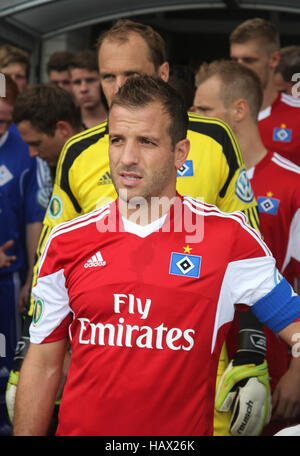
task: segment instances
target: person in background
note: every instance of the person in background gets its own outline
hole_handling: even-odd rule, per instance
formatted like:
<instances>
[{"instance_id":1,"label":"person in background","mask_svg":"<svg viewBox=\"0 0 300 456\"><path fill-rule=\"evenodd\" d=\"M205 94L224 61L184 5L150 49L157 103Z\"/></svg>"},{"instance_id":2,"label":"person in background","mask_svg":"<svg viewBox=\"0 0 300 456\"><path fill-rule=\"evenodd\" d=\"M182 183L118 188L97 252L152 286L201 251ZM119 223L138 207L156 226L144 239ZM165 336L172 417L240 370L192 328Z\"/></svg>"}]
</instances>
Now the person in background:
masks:
<instances>
[{"instance_id":1,"label":"person in background","mask_svg":"<svg viewBox=\"0 0 300 456\"><path fill-rule=\"evenodd\" d=\"M38 157L44 160L52 170L52 176L55 177L55 171L60 154L66 142L73 136L82 131L80 112L79 108L76 106L70 93L60 87L49 84L34 84L28 86L18 97L15 104L13 114L13 118L20 132L22 138L29 148L29 153L31 157Z\"/></svg>"},{"instance_id":2,"label":"person in background","mask_svg":"<svg viewBox=\"0 0 300 456\"><path fill-rule=\"evenodd\" d=\"M6 343L6 357L0 357L0 434L5 435L9 432L9 422L4 400L7 381L12 364L17 343L21 333L21 323L20 314L25 304L30 289L32 278L32 272L37 246L46 209L39 204L39 196L40 188L37 177L37 164L36 159L29 156L28 147L18 135L9 130L13 117L13 111L18 93L18 89L12 78L6 75L6 97L0 99L0 246L9 246L5 253L9 257L14 257L12 261L0 269L0 333L4 335Z\"/></svg>"},{"instance_id":3,"label":"person in background","mask_svg":"<svg viewBox=\"0 0 300 456\"><path fill-rule=\"evenodd\" d=\"M47 64L47 71L49 82L54 84L72 94L72 88L70 72L70 65L74 57L74 53L67 51L55 51L50 57Z\"/></svg>"},{"instance_id":4,"label":"person in background","mask_svg":"<svg viewBox=\"0 0 300 456\"><path fill-rule=\"evenodd\" d=\"M259 206L261 232L265 241L275 258L278 270L299 293L300 287L300 168L278 154L266 149L261 140L257 123L257 117L263 97L262 89L257 75L251 70L235 62L226 60L212 62L201 66L196 76L196 82L197 88L194 103L194 110L202 115L220 118L229 124L240 143L248 175ZM267 360L271 379L270 381L273 397L273 419L264 431L263 435L273 435L277 429L289 423L281 420L293 420L300 417L300 409L299 376L290 357L288 346L265 327L267 339ZM235 330L235 338L231 336L227 345L231 357L236 351L232 348L237 346L237 335ZM220 400L217 400L217 406L220 406Z\"/></svg>"},{"instance_id":5,"label":"person in background","mask_svg":"<svg viewBox=\"0 0 300 456\"><path fill-rule=\"evenodd\" d=\"M0 47L0 71L2 74L7 75L13 79L17 86L19 94L27 86L28 82L29 73L30 67L30 61L29 54L25 51L14 46L6 44ZM19 134L18 130L15 124L11 122L10 131L15 134ZM42 169L46 167L42 164L44 163L39 163L42 176L44 173Z\"/></svg>"},{"instance_id":6,"label":"person in background","mask_svg":"<svg viewBox=\"0 0 300 456\"><path fill-rule=\"evenodd\" d=\"M70 68L72 90L75 103L80 107L82 122L85 128L90 128L99 124L106 120L107 112L100 85L99 73L97 61L97 55L95 51L87 49L76 54L71 63Z\"/></svg>"},{"instance_id":7,"label":"person in background","mask_svg":"<svg viewBox=\"0 0 300 456\"><path fill-rule=\"evenodd\" d=\"M14 46L10 45L4 45L0 47L0 72L11 77L17 85L19 92L20 92L25 88L28 83L29 72L30 62L29 54L25 51Z\"/></svg>"},{"instance_id":8,"label":"person in background","mask_svg":"<svg viewBox=\"0 0 300 456\"><path fill-rule=\"evenodd\" d=\"M298 89L299 85L300 73L300 46L293 45L287 46L280 49L280 61L275 69L274 78L274 82L278 90L279 91L295 97L300 97L300 92Z\"/></svg>"},{"instance_id":9,"label":"person in background","mask_svg":"<svg viewBox=\"0 0 300 456\"><path fill-rule=\"evenodd\" d=\"M300 100L283 92L279 92L274 81L274 74L280 60L280 37L275 25L261 18L256 18L247 20L236 27L229 36L230 48L230 58L252 69L258 76L261 82L263 90L263 102L258 117L258 124L263 144L270 150L275 151L300 166L300 131L299 127L300 119Z\"/></svg>"},{"instance_id":10,"label":"person in background","mask_svg":"<svg viewBox=\"0 0 300 456\"><path fill-rule=\"evenodd\" d=\"M14 255L8 255L7 256L6 251L11 248L14 242L13 240L9 240L2 245L0 247L0 268L7 267L8 267L16 260L16 256Z\"/></svg>"}]
</instances>

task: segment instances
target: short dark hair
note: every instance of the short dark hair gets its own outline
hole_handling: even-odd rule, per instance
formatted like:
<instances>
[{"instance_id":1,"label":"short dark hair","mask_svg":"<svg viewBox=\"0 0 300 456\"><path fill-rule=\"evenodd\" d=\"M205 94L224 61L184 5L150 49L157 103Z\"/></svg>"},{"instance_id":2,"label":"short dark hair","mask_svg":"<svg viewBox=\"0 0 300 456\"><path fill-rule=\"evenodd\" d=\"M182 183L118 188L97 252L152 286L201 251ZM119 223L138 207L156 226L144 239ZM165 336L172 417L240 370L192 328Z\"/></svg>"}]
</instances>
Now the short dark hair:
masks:
<instances>
[{"instance_id":1,"label":"short dark hair","mask_svg":"<svg viewBox=\"0 0 300 456\"><path fill-rule=\"evenodd\" d=\"M70 63L70 68L71 70L77 68L90 70L88 71L99 71L98 66L97 55L96 51L95 51L91 49L85 49L76 53Z\"/></svg>"},{"instance_id":2,"label":"short dark hair","mask_svg":"<svg viewBox=\"0 0 300 456\"><path fill-rule=\"evenodd\" d=\"M127 107L133 109L145 107L154 102L160 102L163 108L170 118L169 133L171 138L173 149L177 142L186 138L189 121L184 101L180 94L166 82L161 79L162 78L145 75L129 78L113 98L110 109L115 105Z\"/></svg>"},{"instance_id":3,"label":"short dark hair","mask_svg":"<svg viewBox=\"0 0 300 456\"><path fill-rule=\"evenodd\" d=\"M81 127L81 120L79 108L75 105L71 95L63 89L54 85L48 84L33 84L26 87L18 96L14 107L13 120L17 124L23 121L29 121L35 129L50 136L54 136L56 125L58 121L66 121L72 126L75 131L79 131Z\"/></svg>"},{"instance_id":4,"label":"short dark hair","mask_svg":"<svg viewBox=\"0 0 300 456\"><path fill-rule=\"evenodd\" d=\"M146 43L149 49L149 58L153 63L156 71L166 60L166 49L165 42L161 35L150 26L148 25L136 22L126 19L120 19L111 28L100 35L96 44L98 52L105 39L113 41L126 42L130 34L135 33L139 35Z\"/></svg>"},{"instance_id":5,"label":"short dark hair","mask_svg":"<svg viewBox=\"0 0 300 456\"><path fill-rule=\"evenodd\" d=\"M72 61L74 58L75 54L69 51L58 51L51 54L51 55L48 61L47 66L47 71L48 75L52 70L60 72L69 70L70 65Z\"/></svg>"},{"instance_id":6,"label":"short dark hair","mask_svg":"<svg viewBox=\"0 0 300 456\"><path fill-rule=\"evenodd\" d=\"M296 73L300 73L300 46L295 45L291 45L280 49L280 59L279 63L275 69L275 73L280 73L286 82L292 82L292 76Z\"/></svg>"}]
</instances>

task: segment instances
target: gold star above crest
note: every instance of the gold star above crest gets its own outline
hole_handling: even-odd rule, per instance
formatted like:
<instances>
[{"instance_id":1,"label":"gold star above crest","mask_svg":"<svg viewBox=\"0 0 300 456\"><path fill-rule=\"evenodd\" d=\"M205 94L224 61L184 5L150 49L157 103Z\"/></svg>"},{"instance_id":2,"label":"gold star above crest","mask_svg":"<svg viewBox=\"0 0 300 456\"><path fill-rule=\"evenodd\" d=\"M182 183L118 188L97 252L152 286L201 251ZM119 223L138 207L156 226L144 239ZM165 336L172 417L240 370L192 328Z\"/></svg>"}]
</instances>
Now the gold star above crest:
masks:
<instances>
[{"instance_id":1,"label":"gold star above crest","mask_svg":"<svg viewBox=\"0 0 300 456\"><path fill-rule=\"evenodd\" d=\"M192 249L188 244L187 246L183 247L184 251L184 253L186 253L190 254Z\"/></svg>"},{"instance_id":2,"label":"gold star above crest","mask_svg":"<svg viewBox=\"0 0 300 456\"><path fill-rule=\"evenodd\" d=\"M272 197L273 195L274 194L270 191L266 193L268 194L267 195L268 197Z\"/></svg>"}]
</instances>

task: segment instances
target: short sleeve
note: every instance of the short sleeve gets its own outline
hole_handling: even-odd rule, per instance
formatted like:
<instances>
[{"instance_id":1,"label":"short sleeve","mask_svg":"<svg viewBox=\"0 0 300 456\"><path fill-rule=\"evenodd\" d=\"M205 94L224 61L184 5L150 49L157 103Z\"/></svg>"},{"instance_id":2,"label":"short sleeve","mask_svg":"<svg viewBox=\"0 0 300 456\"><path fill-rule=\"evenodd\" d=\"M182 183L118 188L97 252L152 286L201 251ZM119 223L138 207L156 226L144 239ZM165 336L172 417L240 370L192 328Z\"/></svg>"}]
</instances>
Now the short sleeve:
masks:
<instances>
[{"instance_id":1,"label":"short sleeve","mask_svg":"<svg viewBox=\"0 0 300 456\"><path fill-rule=\"evenodd\" d=\"M34 308L32 322L30 328L30 341L33 343L51 342L68 336L68 326L71 320L71 310L69 306L69 300L68 291L65 284L65 280L64 269L60 262L59 256L57 255L58 247L55 232L48 239L41 257L39 273L35 285L32 290L35 305Z\"/></svg>"}]
</instances>

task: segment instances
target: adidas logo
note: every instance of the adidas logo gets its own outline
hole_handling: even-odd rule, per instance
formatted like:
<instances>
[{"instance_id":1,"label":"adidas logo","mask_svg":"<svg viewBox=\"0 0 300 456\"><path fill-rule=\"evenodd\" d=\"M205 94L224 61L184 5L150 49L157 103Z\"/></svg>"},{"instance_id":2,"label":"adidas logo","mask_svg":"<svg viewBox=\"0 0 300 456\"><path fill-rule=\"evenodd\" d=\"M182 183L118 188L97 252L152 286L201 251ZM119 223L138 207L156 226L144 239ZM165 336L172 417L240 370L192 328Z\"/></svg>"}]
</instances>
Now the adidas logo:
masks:
<instances>
[{"instance_id":1,"label":"adidas logo","mask_svg":"<svg viewBox=\"0 0 300 456\"><path fill-rule=\"evenodd\" d=\"M99 250L95 255L94 255L84 264L84 268L87 268L101 266L105 266L106 264L106 260L105 262Z\"/></svg>"},{"instance_id":2,"label":"adidas logo","mask_svg":"<svg viewBox=\"0 0 300 456\"><path fill-rule=\"evenodd\" d=\"M109 172L107 172L99 179L98 184L99 185L113 184L112 183L111 177Z\"/></svg>"}]
</instances>

